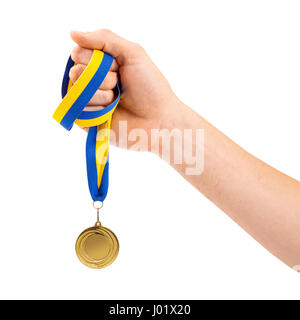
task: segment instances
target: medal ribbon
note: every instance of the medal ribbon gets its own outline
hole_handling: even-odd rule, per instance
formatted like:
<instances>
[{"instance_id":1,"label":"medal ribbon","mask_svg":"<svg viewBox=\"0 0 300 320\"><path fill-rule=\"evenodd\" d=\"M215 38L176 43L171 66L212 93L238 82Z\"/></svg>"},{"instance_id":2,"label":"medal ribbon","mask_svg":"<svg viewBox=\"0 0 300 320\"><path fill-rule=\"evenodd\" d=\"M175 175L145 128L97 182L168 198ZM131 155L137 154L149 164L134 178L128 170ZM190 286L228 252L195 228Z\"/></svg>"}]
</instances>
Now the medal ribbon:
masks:
<instances>
[{"instance_id":1,"label":"medal ribbon","mask_svg":"<svg viewBox=\"0 0 300 320\"><path fill-rule=\"evenodd\" d=\"M86 144L86 159L88 182L91 196L94 201L103 201L106 197L108 189L109 151L110 129L112 115L120 99L120 87L117 83L117 97L113 102L102 110L94 111L85 111L83 110L87 105L100 86L109 71L113 61L113 57L99 50L94 50L93 55L88 65L76 82L73 85L69 78L69 71L75 63L70 57L67 63L62 84L62 100L52 117L67 130L71 130L74 123L80 126L89 128Z\"/></svg>"}]
</instances>

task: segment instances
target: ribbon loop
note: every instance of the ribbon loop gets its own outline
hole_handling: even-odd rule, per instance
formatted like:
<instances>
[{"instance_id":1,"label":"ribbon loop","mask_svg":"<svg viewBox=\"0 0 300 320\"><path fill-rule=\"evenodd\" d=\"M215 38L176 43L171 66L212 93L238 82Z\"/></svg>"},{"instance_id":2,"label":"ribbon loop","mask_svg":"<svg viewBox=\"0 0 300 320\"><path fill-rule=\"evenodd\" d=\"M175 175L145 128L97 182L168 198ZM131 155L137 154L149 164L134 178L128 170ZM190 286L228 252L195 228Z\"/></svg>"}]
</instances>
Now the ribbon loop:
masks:
<instances>
[{"instance_id":1,"label":"ribbon loop","mask_svg":"<svg viewBox=\"0 0 300 320\"><path fill-rule=\"evenodd\" d=\"M113 61L113 57L99 50L94 50L91 60L86 68L75 83L73 85L69 78L69 71L74 66L74 62L70 57L67 63L62 84L62 100L52 117L67 130L70 130L75 122L78 126L89 127L89 131L86 143L86 158L88 182L91 196L94 201L103 201L106 197L108 189L109 151L109 135L112 115L120 100L120 88L118 83L117 86L118 93L116 99L108 106L101 110L95 111L84 111L84 109L98 89L109 71Z\"/></svg>"}]
</instances>

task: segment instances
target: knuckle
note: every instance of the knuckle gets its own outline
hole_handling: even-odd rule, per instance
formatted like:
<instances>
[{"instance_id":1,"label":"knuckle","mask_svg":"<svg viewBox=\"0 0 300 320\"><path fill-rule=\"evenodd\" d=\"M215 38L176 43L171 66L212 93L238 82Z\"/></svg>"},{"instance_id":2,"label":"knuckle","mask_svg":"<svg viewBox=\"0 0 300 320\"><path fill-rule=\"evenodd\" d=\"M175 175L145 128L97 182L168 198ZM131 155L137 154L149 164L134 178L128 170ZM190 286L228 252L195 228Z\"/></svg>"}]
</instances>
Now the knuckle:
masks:
<instances>
[{"instance_id":1,"label":"knuckle","mask_svg":"<svg viewBox=\"0 0 300 320\"><path fill-rule=\"evenodd\" d=\"M73 61L78 61L80 53L80 48L81 47L77 46L75 47L74 47L71 53L71 57Z\"/></svg>"},{"instance_id":2,"label":"knuckle","mask_svg":"<svg viewBox=\"0 0 300 320\"><path fill-rule=\"evenodd\" d=\"M99 30L98 31L99 36L103 36L110 35L112 32L110 29L104 28Z\"/></svg>"},{"instance_id":3,"label":"knuckle","mask_svg":"<svg viewBox=\"0 0 300 320\"><path fill-rule=\"evenodd\" d=\"M132 44L135 51L140 53L144 53L145 51L145 50L141 45L137 43L134 43Z\"/></svg>"},{"instance_id":4,"label":"knuckle","mask_svg":"<svg viewBox=\"0 0 300 320\"><path fill-rule=\"evenodd\" d=\"M108 100L107 103L109 104L113 102L114 98L114 94L113 90L109 90L107 93Z\"/></svg>"},{"instance_id":5,"label":"knuckle","mask_svg":"<svg viewBox=\"0 0 300 320\"><path fill-rule=\"evenodd\" d=\"M103 104L110 104L113 100L113 91L111 90L107 90L105 91L101 91L101 99L103 100Z\"/></svg>"},{"instance_id":6,"label":"knuckle","mask_svg":"<svg viewBox=\"0 0 300 320\"><path fill-rule=\"evenodd\" d=\"M111 80L113 89L116 85L118 80L118 76L116 72L112 72L112 79Z\"/></svg>"},{"instance_id":7,"label":"knuckle","mask_svg":"<svg viewBox=\"0 0 300 320\"><path fill-rule=\"evenodd\" d=\"M103 85L101 85L101 87L107 90L113 89L116 85L117 81L117 73L115 72L109 72L105 79L103 83Z\"/></svg>"},{"instance_id":8,"label":"knuckle","mask_svg":"<svg viewBox=\"0 0 300 320\"><path fill-rule=\"evenodd\" d=\"M81 65L76 65L72 67L69 72L69 77L72 79L77 79L81 74L83 70L83 66Z\"/></svg>"},{"instance_id":9,"label":"knuckle","mask_svg":"<svg viewBox=\"0 0 300 320\"><path fill-rule=\"evenodd\" d=\"M76 67L72 67L69 72L69 77L70 79L74 79L75 76L75 72L77 72L73 69Z\"/></svg>"}]
</instances>

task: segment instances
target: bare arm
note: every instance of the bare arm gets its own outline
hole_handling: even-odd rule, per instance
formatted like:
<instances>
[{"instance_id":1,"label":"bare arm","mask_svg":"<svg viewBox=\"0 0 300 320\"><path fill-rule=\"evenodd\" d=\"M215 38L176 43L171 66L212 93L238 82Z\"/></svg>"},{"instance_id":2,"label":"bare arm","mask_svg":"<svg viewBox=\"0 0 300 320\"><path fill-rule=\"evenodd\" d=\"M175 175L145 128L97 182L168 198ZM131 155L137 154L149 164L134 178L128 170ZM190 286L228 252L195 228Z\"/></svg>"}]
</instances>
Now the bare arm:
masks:
<instances>
[{"instance_id":1,"label":"bare arm","mask_svg":"<svg viewBox=\"0 0 300 320\"><path fill-rule=\"evenodd\" d=\"M149 138L144 149L151 152L154 142L151 138L151 130L155 128L173 130L174 128L183 133L187 129L192 131L194 136L193 142L194 152L200 147L194 142L197 129L203 129L204 135L204 143L202 147L204 152L204 171L200 174L187 174L190 165L185 162L178 164L174 160L175 153L184 146L175 143L171 149L170 164L204 195L220 208L253 237L277 257L290 266L300 265L300 183L271 167L248 153L219 131L199 115L180 101L173 92L166 80L141 47L118 36L107 30L100 30L95 32L87 33L72 32L72 38L80 45L74 49L72 56L76 63L80 65L75 72L71 70L70 76L74 83L87 64L92 54L91 49L101 49L114 56L116 63L113 72L118 68L121 79L123 91L120 104L113 118L112 128L119 138L119 125L120 121L126 121L128 131L137 128L142 128L147 134ZM100 107L110 101L101 102L101 97L105 96L99 91L98 96L94 97L94 103L91 107ZM110 95L116 80L114 75L109 87ZM128 140L128 149L135 142ZM117 138L116 144L120 144Z\"/></svg>"},{"instance_id":2,"label":"bare arm","mask_svg":"<svg viewBox=\"0 0 300 320\"><path fill-rule=\"evenodd\" d=\"M173 120L171 126L175 123L177 127L183 129L188 127L194 129L200 128L204 129L204 169L202 175L186 175L187 164L176 165L172 162L173 167L210 200L220 208L246 231L272 253L291 267L300 265L300 182L278 171L245 151L200 116L184 105L179 103L181 117L176 117L177 113L173 113L177 119ZM168 120L165 125L169 127Z\"/></svg>"}]
</instances>

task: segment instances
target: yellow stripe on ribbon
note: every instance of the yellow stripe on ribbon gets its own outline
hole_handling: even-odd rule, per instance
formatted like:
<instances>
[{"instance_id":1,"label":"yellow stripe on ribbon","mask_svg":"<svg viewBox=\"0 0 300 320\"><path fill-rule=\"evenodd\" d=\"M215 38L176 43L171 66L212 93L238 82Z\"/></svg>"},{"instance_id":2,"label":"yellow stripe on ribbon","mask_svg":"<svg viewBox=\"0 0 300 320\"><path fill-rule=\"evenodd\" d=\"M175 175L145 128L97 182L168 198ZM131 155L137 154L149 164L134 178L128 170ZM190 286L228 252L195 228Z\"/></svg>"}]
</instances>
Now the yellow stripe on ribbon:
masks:
<instances>
[{"instance_id":1,"label":"yellow stripe on ribbon","mask_svg":"<svg viewBox=\"0 0 300 320\"><path fill-rule=\"evenodd\" d=\"M103 173L107 160L109 150L110 130L110 120L103 123L97 127L96 149L95 153L96 157L96 162L98 177L98 182L97 180L98 188L99 188L101 184L101 181Z\"/></svg>"},{"instance_id":2,"label":"yellow stripe on ribbon","mask_svg":"<svg viewBox=\"0 0 300 320\"><path fill-rule=\"evenodd\" d=\"M114 111L117 106L117 104L112 110L105 114L99 117L91 119L76 119L75 122L78 126L85 127L89 127L96 126L107 121L111 118Z\"/></svg>"},{"instance_id":3,"label":"yellow stripe on ribbon","mask_svg":"<svg viewBox=\"0 0 300 320\"><path fill-rule=\"evenodd\" d=\"M54 113L53 118L60 123L61 121L77 99L93 77L98 69L102 61L104 54L103 52L98 50L94 50L93 55L90 62L84 71L80 76L73 86L70 88L70 82L69 85L70 89Z\"/></svg>"}]
</instances>

